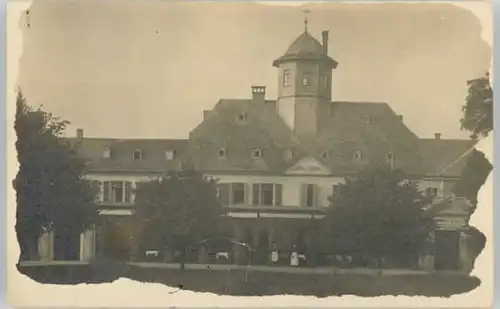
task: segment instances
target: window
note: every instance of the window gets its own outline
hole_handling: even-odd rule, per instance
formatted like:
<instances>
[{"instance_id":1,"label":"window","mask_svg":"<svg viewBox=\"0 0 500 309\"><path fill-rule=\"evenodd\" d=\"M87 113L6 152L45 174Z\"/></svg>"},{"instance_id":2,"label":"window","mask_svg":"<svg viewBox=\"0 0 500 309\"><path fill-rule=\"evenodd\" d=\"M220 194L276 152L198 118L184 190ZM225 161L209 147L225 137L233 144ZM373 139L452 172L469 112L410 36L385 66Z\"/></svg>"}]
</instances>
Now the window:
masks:
<instances>
[{"instance_id":1,"label":"window","mask_svg":"<svg viewBox=\"0 0 500 309\"><path fill-rule=\"evenodd\" d=\"M106 158L110 158L111 156L111 151L109 147L105 147L103 151L103 157Z\"/></svg>"},{"instance_id":2,"label":"window","mask_svg":"<svg viewBox=\"0 0 500 309\"><path fill-rule=\"evenodd\" d=\"M392 169L393 168L394 168L395 155L392 153L388 153L386 157L386 163L390 165Z\"/></svg>"},{"instance_id":3,"label":"window","mask_svg":"<svg viewBox=\"0 0 500 309\"><path fill-rule=\"evenodd\" d=\"M369 124L371 120L369 115L363 115L362 117L362 121L367 124Z\"/></svg>"},{"instance_id":4,"label":"window","mask_svg":"<svg viewBox=\"0 0 500 309\"><path fill-rule=\"evenodd\" d=\"M169 160L173 160L175 156L175 150L167 150L166 153L166 159Z\"/></svg>"},{"instance_id":5,"label":"window","mask_svg":"<svg viewBox=\"0 0 500 309\"><path fill-rule=\"evenodd\" d=\"M286 150L284 155L286 160L289 160L293 158L293 151L289 149L290 150Z\"/></svg>"},{"instance_id":6,"label":"window","mask_svg":"<svg viewBox=\"0 0 500 309\"><path fill-rule=\"evenodd\" d=\"M253 205L272 206L282 206L282 184L253 184Z\"/></svg>"},{"instance_id":7,"label":"window","mask_svg":"<svg viewBox=\"0 0 500 309\"><path fill-rule=\"evenodd\" d=\"M438 194L438 189L436 188L428 187L427 189L426 187L425 195L428 197L436 197Z\"/></svg>"},{"instance_id":8,"label":"window","mask_svg":"<svg viewBox=\"0 0 500 309\"><path fill-rule=\"evenodd\" d=\"M314 184L305 184L303 190L303 205L304 203L306 207L311 207L315 206L316 202L315 196L316 190L314 189L316 189Z\"/></svg>"},{"instance_id":9,"label":"window","mask_svg":"<svg viewBox=\"0 0 500 309\"><path fill-rule=\"evenodd\" d=\"M362 158L362 152L359 150L358 150L354 152L353 156L354 160L361 160Z\"/></svg>"},{"instance_id":10,"label":"window","mask_svg":"<svg viewBox=\"0 0 500 309\"><path fill-rule=\"evenodd\" d=\"M333 185L332 186L332 196L338 196L339 194L339 187L341 187L337 184Z\"/></svg>"},{"instance_id":11,"label":"window","mask_svg":"<svg viewBox=\"0 0 500 309\"><path fill-rule=\"evenodd\" d=\"M223 205L231 205L238 204L240 205L247 204L247 188L246 184L242 183L225 183L223 184L218 184L217 189L217 195L219 202Z\"/></svg>"},{"instance_id":12,"label":"window","mask_svg":"<svg viewBox=\"0 0 500 309\"><path fill-rule=\"evenodd\" d=\"M226 149L224 148L220 148L218 154L219 158L225 158L226 156Z\"/></svg>"},{"instance_id":13,"label":"window","mask_svg":"<svg viewBox=\"0 0 500 309\"><path fill-rule=\"evenodd\" d=\"M329 151L323 151L321 155L321 156L323 159L327 159L328 158L330 154Z\"/></svg>"},{"instance_id":14,"label":"window","mask_svg":"<svg viewBox=\"0 0 500 309\"><path fill-rule=\"evenodd\" d=\"M247 120L247 113L240 113L237 118L238 120L238 121L242 122Z\"/></svg>"},{"instance_id":15,"label":"window","mask_svg":"<svg viewBox=\"0 0 500 309\"><path fill-rule=\"evenodd\" d=\"M242 183L232 183L231 186L232 204L245 204L245 185Z\"/></svg>"},{"instance_id":16,"label":"window","mask_svg":"<svg viewBox=\"0 0 500 309\"><path fill-rule=\"evenodd\" d=\"M291 71L289 69L285 69L283 72L283 86L286 87L290 86L291 84Z\"/></svg>"},{"instance_id":17,"label":"window","mask_svg":"<svg viewBox=\"0 0 500 309\"><path fill-rule=\"evenodd\" d=\"M262 156L262 150L260 149L254 149L252 153L252 157L255 159L261 158Z\"/></svg>"},{"instance_id":18,"label":"window","mask_svg":"<svg viewBox=\"0 0 500 309\"><path fill-rule=\"evenodd\" d=\"M308 86L309 82L308 84L308 77L306 74L304 77L303 75L302 82L303 86Z\"/></svg>"},{"instance_id":19,"label":"window","mask_svg":"<svg viewBox=\"0 0 500 309\"><path fill-rule=\"evenodd\" d=\"M329 88L329 84L330 82L329 77L328 75L324 75L323 78L323 84L324 88Z\"/></svg>"},{"instance_id":20,"label":"window","mask_svg":"<svg viewBox=\"0 0 500 309\"><path fill-rule=\"evenodd\" d=\"M142 150L138 149L137 149L135 150L134 150L133 154L133 158L134 160L138 160L142 159Z\"/></svg>"},{"instance_id":21,"label":"window","mask_svg":"<svg viewBox=\"0 0 500 309\"><path fill-rule=\"evenodd\" d=\"M103 202L106 203L116 204L123 203L129 203L133 200L131 199L132 193L132 182L128 181L103 181Z\"/></svg>"}]
</instances>

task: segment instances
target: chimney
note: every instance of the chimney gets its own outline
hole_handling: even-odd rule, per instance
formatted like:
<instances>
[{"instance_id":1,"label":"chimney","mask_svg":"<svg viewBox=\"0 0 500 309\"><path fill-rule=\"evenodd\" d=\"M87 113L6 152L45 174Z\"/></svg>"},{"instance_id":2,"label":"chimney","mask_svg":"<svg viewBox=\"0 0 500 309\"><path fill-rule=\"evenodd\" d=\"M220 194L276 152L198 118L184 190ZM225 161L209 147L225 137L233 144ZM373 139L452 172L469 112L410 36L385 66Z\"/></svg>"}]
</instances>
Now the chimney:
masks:
<instances>
[{"instance_id":1,"label":"chimney","mask_svg":"<svg viewBox=\"0 0 500 309\"><path fill-rule=\"evenodd\" d=\"M441 133L435 133L434 135L436 140L440 140L441 138Z\"/></svg>"},{"instance_id":2,"label":"chimney","mask_svg":"<svg viewBox=\"0 0 500 309\"><path fill-rule=\"evenodd\" d=\"M325 30L326 31L322 31L322 44L325 56L326 55L328 54L328 39L329 31Z\"/></svg>"},{"instance_id":3,"label":"chimney","mask_svg":"<svg viewBox=\"0 0 500 309\"><path fill-rule=\"evenodd\" d=\"M403 115L398 115L399 120L402 122L403 120Z\"/></svg>"},{"instance_id":4,"label":"chimney","mask_svg":"<svg viewBox=\"0 0 500 309\"><path fill-rule=\"evenodd\" d=\"M78 139L83 139L83 133L84 135L83 129L79 128L76 130L76 135Z\"/></svg>"},{"instance_id":5,"label":"chimney","mask_svg":"<svg viewBox=\"0 0 500 309\"><path fill-rule=\"evenodd\" d=\"M252 86L252 98L255 103L257 103L261 104L265 103L265 97L266 87L264 86Z\"/></svg>"}]
</instances>

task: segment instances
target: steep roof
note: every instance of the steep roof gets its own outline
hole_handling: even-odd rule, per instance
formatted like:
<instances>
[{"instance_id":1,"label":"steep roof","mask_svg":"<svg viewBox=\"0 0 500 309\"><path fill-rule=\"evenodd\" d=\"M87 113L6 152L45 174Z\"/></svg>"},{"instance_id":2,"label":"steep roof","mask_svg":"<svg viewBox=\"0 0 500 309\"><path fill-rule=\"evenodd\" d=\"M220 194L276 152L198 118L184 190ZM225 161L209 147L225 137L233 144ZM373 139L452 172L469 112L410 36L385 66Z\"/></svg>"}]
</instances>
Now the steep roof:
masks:
<instances>
[{"instance_id":1,"label":"steep roof","mask_svg":"<svg viewBox=\"0 0 500 309\"><path fill-rule=\"evenodd\" d=\"M419 150L423 160L425 163L424 167L429 176L442 177L459 177L466 163L467 159L472 153L475 142L471 140L443 139L419 139Z\"/></svg>"},{"instance_id":2,"label":"steep roof","mask_svg":"<svg viewBox=\"0 0 500 309\"><path fill-rule=\"evenodd\" d=\"M322 130L315 139L302 140L291 131L277 114L275 101L267 101L263 104L252 100L237 99L239 100L222 99L214 108L203 122L190 133L190 152L196 168L207 171L227 172L231 171L248 172L267 172L280 174L305 156L310 155L329 168L333 174L342 174L355 172L367 164L377 162L385 162L387 155L391 152L395 157L395 166L403 168L409 173L422 173L422 160L419 154L418 137L412 133L386 103L370 103L332 102L332 116L322 124ZM262 159L256 160L252 158L252 150L257 148L264 150ZM359 150L362 155L362 160L353 160L353 154ZM218 149L226 149L226 157L221 159L218 155ZM247 115L246 121L240 123L237 117L241 114ZM294 158L287 159L285 152L291 150Z\"/></svg>"},{"instance_id":3,"label":"steep roof","mask_svg":"<svg viewBox=\"0 0 500 309\"><path fill-rule=\"evenodd\" d=\"M353 173L366 165L385 161L389 153L394 154L396 167L404 169L409 174L432 177L459 177L474 142L468 140L420 139L410 131L386 103L354 102L331 102L331 117L323 120L319 134L313 139L302 139L294 134L277 114L275 101L256 102L250 99L221 99L198 126L190 132L190 140L157 139L67 138L73 144L78 144L80 153L89 160L88 167L89 172L162 172L168 170L179 170L189 165L203 172L283 174L300 160L306 157L312 157L329 169L334 176ZM262 157L257 159L251 157L254 149L262 150ZM166 150L174 150L175 154L173 160L166 160ZM139 149L142 153L142 158L134 161L133 152ZM111 158L104 158L103 153L107 147L111 150ZM354 161L353 156L359 150L362 158ZM219 158L219 149L225 149L225 158Z\"/></svg>"},{"instance_id":4,"label":"steep roof","mask_svg":"<svg viewBox=\"0 0 500 309\"><path fill-rule=\"evenodd\" d=\"M323 55L324 51L323 47L320 42L313 37L307 32L304 32L291 44L285 53L285 56L289 56L294 55L294 56L303 55Z\"/></svg>"},{"instance_id":5,"label":"steep roof","mask_svg":"<svg viewBox=\"0 0 500 309\"><path fill-rule=\"evenodd\" d=\"M68 138L69 142L76 145L82 156L89 160L87 168L89 172L161 172L169 170L179 170L183 168L184 161L187 156L187 140L165 139L122 139L100 138L89 138L85 137L81 139L75 138ZM166 155L166 150L174 150L174 156L172 160L167 160ZM133 155L135 150L141 150L142 155L141 159L134 159ZM105 158L103 155L105 149L109 149L111 154L111 158Z\"/></svg>"},{"instance_id":6,"label":"steep roof","mask_svg":"<svg viewBox=\"0 0 500 309\"><path fill-rule=\"evenodd\" d=\"M338 63L326 54L325 50L320 42L312 36L309 32L305 31L290 45L284 55L274 61L272 65L277 66L281 63L289 61L298 60L318 60L325 61L330 64L331 67L336 68Z\"/></svg>"}]
</instances>

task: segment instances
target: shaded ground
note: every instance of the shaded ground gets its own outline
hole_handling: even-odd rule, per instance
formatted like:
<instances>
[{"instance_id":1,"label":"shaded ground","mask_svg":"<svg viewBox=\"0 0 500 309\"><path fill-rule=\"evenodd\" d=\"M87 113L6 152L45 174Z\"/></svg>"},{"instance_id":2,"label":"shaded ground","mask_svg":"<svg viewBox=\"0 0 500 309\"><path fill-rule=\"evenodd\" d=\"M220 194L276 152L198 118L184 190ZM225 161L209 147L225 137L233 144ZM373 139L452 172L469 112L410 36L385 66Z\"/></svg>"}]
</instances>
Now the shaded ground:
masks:
<instances>
[{"instance_id":1,"label":"shaded ground","mask_svg":"<svg viewBox=\"0 0 500 309\"><path fill-rule=\"evenodd\" d=\"M431 296L448 297L454 294L465 293L477 287L480 283L480 279L466 275L447 273L435 273L431 274L423 273L380 275L375 272L369 273L294 273L270 272L240 268L230 269L214 269L210 268L198 269L187 269L183 270L172 268L143 267L112 263L99 263L101 264L83 265L22 266L18 268L20 272L39 282L46 283L66 284L87 283L100 283L111 282L121 277L129 278L141 282L162 283L172 287L173 293L179 288L188 290L238 296L290 294L301 295L312 295L320 297L345 295L372 296L388 295Z\"/></svg>"}]
</instances>

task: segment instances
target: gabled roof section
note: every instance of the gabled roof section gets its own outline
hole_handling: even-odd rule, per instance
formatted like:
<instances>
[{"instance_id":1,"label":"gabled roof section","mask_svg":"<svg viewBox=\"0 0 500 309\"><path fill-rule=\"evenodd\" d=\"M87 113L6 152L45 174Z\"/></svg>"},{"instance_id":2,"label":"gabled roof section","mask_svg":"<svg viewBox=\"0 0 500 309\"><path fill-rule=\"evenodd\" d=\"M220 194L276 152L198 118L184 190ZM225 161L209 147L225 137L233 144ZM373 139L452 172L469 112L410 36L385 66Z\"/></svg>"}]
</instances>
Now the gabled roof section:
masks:
<instances>
[{"instance_id":1,"label":"gabled roof section","mask_svg":"<svg viewBox=\"0 0 500 309\"><path fill-rule=\"evenodd\" d=\"M472 153L473 148L476 142L471 140L443 139L419 139L419 147L423 162L425 162L424 167L428 177L460 177L462 171L465 166L467 159Z\"/></svg>"},{"instance_id":2,"label":"gabled roof section","mask_svg":"<svg viewBox=\"0 0 500 309\"><path fill-rule=\"evenodd\" d=\"M285 174L290 175L330 175L331 173L328 167L327 167L313 157L311 156L307 156L300 159L296 164L286 170Z\"/></svg>"},{"instance_id":3,"label":"gabled roof section","mask_svg":"<svg viewBox=\"0 0 500 309\"><path fill-rule=\"evenodd\" d=\"M87 171L90 172L162 172L170 170L181 170L184 165L187 152L187 140L175 139L121 139L99 138L89 138L85 137L81 139L75 138L66 138L66 140L77 147L79 153L88 160ZM133 154L135 150L141 150L143 156L139 159L134 159ZM171 160L167 160L166 152L174 150L174 156ZM111 154L110 158L104 158L103 153L106 148L110 150Z\"/></svg>"},{"instance_id":4,"label":"gabled roof section","mask_svg":"<svg viewBox=\"0 0 500 309\"><path fill-rule=\"evenodd\" d=\"M203 171L226 172L282 173L288 166L283 155L283 149L293 148L300 143L276 113L276 106L274 101L256 102L248 99L221 99L203 122L190 133L190 158L195 168ZM262 158L256 159L251 157L254 149L262 149ZM225 148L226 154L224 158L218 158L218 152L220 148ZM245 121L238 120L240 114L245 114Z\"/></svg>"}]
</instances>

